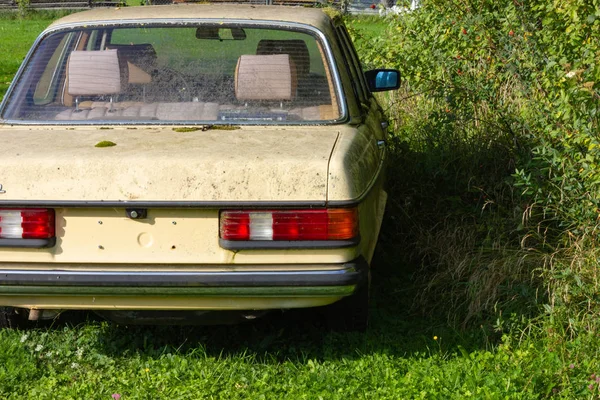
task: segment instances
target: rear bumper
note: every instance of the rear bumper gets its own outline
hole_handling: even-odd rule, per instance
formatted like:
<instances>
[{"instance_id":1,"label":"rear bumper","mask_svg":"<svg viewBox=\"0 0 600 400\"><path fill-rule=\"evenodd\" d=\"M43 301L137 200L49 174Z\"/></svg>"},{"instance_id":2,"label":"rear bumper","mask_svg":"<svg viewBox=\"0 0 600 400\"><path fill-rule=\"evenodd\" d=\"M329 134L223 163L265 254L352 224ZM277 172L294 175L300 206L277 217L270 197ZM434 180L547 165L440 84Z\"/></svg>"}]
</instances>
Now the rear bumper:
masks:
<instances>
[{"instance_id":1,"label":"rear bumper","mask_svg":"<svg viewBox=\"0 0 600 400\"><path fill-rule=\"evenodd\" d=\"M0 305L25 306L32 308L47 308L51 307L72 308L159 309L244 309L289 308L328 304L353 293L359 285L366 281L368 274L368 265L362 257L351 262L335 265L249 265L230 270L210 270L211 266L186 266L186 271L162 269L128 271L115 265L105 269L89 271L62 269L48 270L34 269L0 269Z\"/></svg>"}]
</instances>

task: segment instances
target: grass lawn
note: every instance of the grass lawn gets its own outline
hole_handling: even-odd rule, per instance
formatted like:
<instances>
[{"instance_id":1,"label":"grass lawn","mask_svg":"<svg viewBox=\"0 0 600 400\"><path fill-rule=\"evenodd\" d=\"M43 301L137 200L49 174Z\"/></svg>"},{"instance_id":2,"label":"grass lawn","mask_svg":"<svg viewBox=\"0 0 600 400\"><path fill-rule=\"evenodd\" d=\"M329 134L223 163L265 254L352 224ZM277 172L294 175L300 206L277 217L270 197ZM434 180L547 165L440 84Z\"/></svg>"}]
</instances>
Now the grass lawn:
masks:
<instances>
[{"instance_id":1,"label":"grass lawn","mask_svg":"<svg viewBox=\"0 0 600 400\"><path fill-rule=\"evenodd\" d=\"M366 334L326 333L311 317L312 313L305 311L286 312L245 325L212 327L133 327L112 325L94 320L72 324L58 321L54 326L24 331L0 331L0 398L54 399L58 398L109 399L116 392L123 399L279 399L448 398L538 398L540 393L553 389L562 373L575 375L583 369L571 370L560 356L529 345L495 347L486 342L480 330L459 333L446 326L443 320L416 317L407 311L411 295L406 291L409 281L401 266L383 262L373 276L374 288L372 326Z\"/></svg>"},{"instance_id":2,"label":"grass lawn","mask_svg":"<svg viewBox=\"0 0 600 400\"><path fill-rule=\"evenodd\" d=\"M371 327L367 333L329 333L313 319L314 310L279 313L244 325L211 327L133 327L108 324L87 314L66 314L62 320L25 331L0 330L0 398L5 399L280 399L391 399L436 398L443 399L484 398L533 399L555 396L565 398L597 398L600 393L593 374L600 374L600 350L596 338L583 332L575 339L556 333L551 339L536 341L534 331L520 337L505 335L501 325L473 327L460 332L447 325L444 314L425 317L410 312L411 301L415 294L411 286L412 270L398 263L392 228L384 225L374 265ZM35 37L52 19L43 17L21 20L0 17L0 94L4 91ZM350 25L368 37L381 34L383 28L370 19L360 19Z\"/></svg>"},{"instance_id":3,"label":"grass lawn","mask_svg":"<svg viewBox=\"0 0 600 400\"><path fill-rule=\"evenodd\" d=\"M376 16L357 16L347 20L347 25L352 29L354 29L359 32L365 37L369 38L381 36L385 34L386 25L381 22L381 18Z\"/></svg>"},{"instance_id":4,"label":"grass lawn","mask_svg":"<svg viewBox=\"0 0 600 400\"><path fill-rule=\"evenodd\" d=\"M544 343L503 341L501 345L487 342L495 334L478 329L460 332L451 329L439 318L426 319L411 314L408 310L411 294L405 290L411 284L402 266L388 261L380 264L373 277L374 290L371 327L366 334L326 333L311 317L312 313L305 311L290 311L244 325L212 327L133 327L112 325L92 319L85 322L69 321L26 331L0 331L0 398L59 399L111 399L112 394L120 394L122 399L393 399L435 398L442 399L484 398L537 399L561 386L571 399L589 394L589 371L598 371L600 355L593 339L579 339L578 346L589 353L588 361L565 358L564 354L549 350Z\"/></svg>"},{"instance_id":5,"label":"grass lawn","mask_svg":"<svg viewBox=\"0 0 600 400\"><path fill-rule=\"evenodd\" d=\"M51 23L53 19L37 19L33 20L25 19L14 19L0 18L0 36L2 52L0 50L0 96L4 95L13 77L35 39L43 29Z\"/></svg>"}]
</instances>

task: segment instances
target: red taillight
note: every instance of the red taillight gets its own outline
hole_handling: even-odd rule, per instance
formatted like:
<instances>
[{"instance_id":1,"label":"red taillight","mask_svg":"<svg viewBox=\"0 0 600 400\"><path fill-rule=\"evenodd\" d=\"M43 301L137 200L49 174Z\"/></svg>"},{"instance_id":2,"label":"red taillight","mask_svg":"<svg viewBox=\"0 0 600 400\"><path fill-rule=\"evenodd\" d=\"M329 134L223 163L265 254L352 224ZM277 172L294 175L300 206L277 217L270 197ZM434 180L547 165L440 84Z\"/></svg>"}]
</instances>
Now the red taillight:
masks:
<instances>
[{"instance_id":1,"label":"red taillight","mask_svg":"<svg viewBox=\"0 0 600 400\"><path fill-rule=\"evenodd\" d=\"M245 212L226 212L228 213L226 217L224 217L225 212L221 215L220 226L220 234L222 238L226 238L229 240L249 240L250 236L250 225L249 213Z\"/></svg>"},{"instance_id":2,"label":"red taillight","mask_svg":"<svg viewBox=\"0 0 600 400\"><path fill-rule=\"evenodd\" d=\"M350 240L358 237L358 213L356 207L346 209L327 209L248 211L222 211L220 219L220 235L222 239L242 241L254 240L292 241Z\"/></svg>"},{"instance_id":3,"label":"red taillight","mask_svg":"<svg viewBox=\"0 0 600 400\"><path fill-rule=\"evenodd\" d=\"M305 210L307 211L285 212L273 212L273 234L272 240L282 240L286 241L303 240L328 240L328 215L327 210Z\"/></svg>"},{"instance_id":4,"label":"red taillight","mask_svg":"<svg viewBox=\"0 0 600 400\"><path fill-rule=\"evenodd\" d=\"M49 239L55 237L55 213L53 209L0 209L0 239Z\"/></svg>"}]
</instances>

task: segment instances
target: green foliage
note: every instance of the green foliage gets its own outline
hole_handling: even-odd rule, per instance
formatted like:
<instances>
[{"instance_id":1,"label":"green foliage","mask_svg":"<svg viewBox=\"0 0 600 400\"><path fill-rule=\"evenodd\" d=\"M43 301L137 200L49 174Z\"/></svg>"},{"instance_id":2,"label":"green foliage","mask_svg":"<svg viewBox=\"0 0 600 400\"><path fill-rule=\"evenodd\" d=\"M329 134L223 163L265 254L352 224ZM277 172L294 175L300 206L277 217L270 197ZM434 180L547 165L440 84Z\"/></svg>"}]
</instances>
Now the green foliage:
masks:
<instances>
[{"instance_id":1,"label":"green foliage","mask_svg":"<svg viewBox=\"0 0 600 400\"><path fill-rule=\"evenodd\" d=\"M30 0L16 0L19 12L22 16L26 14L27 14L28 10L29 10Z\"/></svg>"},{"instance_id":2,"label":"green foliage","mask_svg":"<svg viewBox=\"0 0 600 400\"><path fill-rule=\"evenodd\" d=\"M202 127L176 127L171 129L175 132L191 132L198 131L202 130Z\"/></svg>"},{"instance_id":3,"label":"green foliage","mask_svg":"<svg viewBox=\"0 0 600 400\"><path fill-rule=\"evenodd\" d=\"M298 314L241 326L184 328L170 327L126 327L91 321L76 327L55 323L54 328L23 331L0 330L0 397L26 399L82 398L91 399L110 399L112 394L119 393L122 399L195 398L234 399L346 399L350 398L403 399L480 399L597 398L600 369L600 349L596 335L585 332L573 339L565 330L544 326L520 339L515 335L503 335L499 345L488 349L478 343L477 335L460 336L445 327L426 325L426 321L398 319L398 315L407 316L401 309L382 305L378 312L393 312L386 323L383 318L366 334L327 334Z\"/></svg>"},{"instance_id":4,"label":"green foliage","mask_svg":"<svg viewBox=\"0 0 600 400\"><path fill-rule=\"evenodd\" d=\"M551 2L540 0L526 2L479 0L468 1L424 0L418 11L386 18L387 32L378 38L362 37L362 33L354 30L355 40L367 68L386 66L400 69L404 78L401 93L385 97L394 124L392 174L398 178L392 189L392 214L396 216L399 246L425 266L419 274L429 291L424 291L423 306L432 308L431 295L444 297L452 315L462 321L512 309L534 314L542 303L575 305L573 291L581 304L596 300L593 294L599 290L594 252L599 240L600 190L599 99L598 82L600 75L600 3L596 1Z\"/></svg>"}]
</instances>

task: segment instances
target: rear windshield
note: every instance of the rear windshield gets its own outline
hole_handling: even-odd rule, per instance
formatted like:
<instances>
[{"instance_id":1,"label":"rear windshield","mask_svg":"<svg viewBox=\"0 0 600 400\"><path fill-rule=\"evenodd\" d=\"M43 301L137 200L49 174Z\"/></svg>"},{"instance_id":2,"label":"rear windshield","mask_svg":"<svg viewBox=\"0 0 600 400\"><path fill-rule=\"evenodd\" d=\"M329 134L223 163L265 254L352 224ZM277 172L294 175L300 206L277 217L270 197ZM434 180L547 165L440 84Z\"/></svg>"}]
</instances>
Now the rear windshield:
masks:
<instances>
[{"instance_id":1,"label":"rear windshield","mask_svg":"<svg viewBox=\"0 0 600 400\"><path fill-rule=\"evenodd\" d=\"M332 74L322 45L316 37L304 31L210 24L154 26L99 27L57 32L43 39L32 56L8 102L2 115L3 119L34 122L69 123L122 123L201 122L230 124L243 123L298 123L334 121L341 117Z\"/></svg>"}]
</instances>

